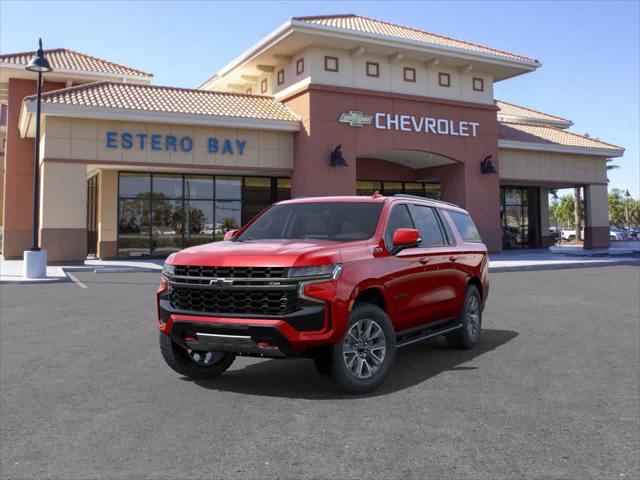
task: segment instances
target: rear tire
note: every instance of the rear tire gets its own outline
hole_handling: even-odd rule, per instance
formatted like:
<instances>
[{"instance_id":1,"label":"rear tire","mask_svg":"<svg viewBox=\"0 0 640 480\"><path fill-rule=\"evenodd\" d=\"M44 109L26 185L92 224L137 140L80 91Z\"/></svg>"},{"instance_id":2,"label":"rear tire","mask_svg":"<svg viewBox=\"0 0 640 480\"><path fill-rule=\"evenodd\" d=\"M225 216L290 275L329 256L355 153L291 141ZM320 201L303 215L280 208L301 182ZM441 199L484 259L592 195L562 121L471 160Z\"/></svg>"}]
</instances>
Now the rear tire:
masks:
<instances>
[{"instance_id":1,"label":"rear tire","mask_svg":"<svg viewBox=\"0 0 640 480\"><path fill-rule=\"evenodd\" d=\"M377 306L365 303L356 304L351 314L345 334L341 340L330 348L330 369L332 378L339 388L348 393L361 394L369 392L377 388L386 380L395 358L396 348L396 337L394 329L386 313Z\"/></svg>"},{"instance_id":2,"label":"rear tire","mask_svg":"<svg viewBox=\"0 0 640 480\"><path fill-rule=\"evenodd\" d=\"M160 333L160 349L165 362L176 372L186 377L194 379L209 380L218 377L228 369L234 361L236 356L234 353L224 352L196 352L184 349L172 341L170 337L164 333Z\"/></svg>"},{"instance_id":3,"label":"rear tire","mask_svg":"<svg viewBox=\"0 0 640 480\"><path fill-rule=\"evenodd\" d=\"M482 298L477 287L470 284L467 288L462 311L459 318L463 326L445 337L447 342L450 347L460 349L472 349L478 342L480 337L482 321Z\"/></svg>"}]
</instances>

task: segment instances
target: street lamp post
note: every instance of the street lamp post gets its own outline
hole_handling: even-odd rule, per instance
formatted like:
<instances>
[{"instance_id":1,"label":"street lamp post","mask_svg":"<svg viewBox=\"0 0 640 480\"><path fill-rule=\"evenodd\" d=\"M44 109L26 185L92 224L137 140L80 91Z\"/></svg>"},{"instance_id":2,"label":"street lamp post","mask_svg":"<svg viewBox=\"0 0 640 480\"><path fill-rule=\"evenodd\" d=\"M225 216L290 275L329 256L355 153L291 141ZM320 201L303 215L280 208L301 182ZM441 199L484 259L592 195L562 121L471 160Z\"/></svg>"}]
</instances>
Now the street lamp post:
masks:
<instances>
[{"instance_id":1,"label":"street lamp post","mask_svg":"<svg viewBox=\"0 0 640 480\"><path fill-rule=\"evenodd\" d=\"M630 224L629 205L630 193L628 189L627 189L625 193L625 200L626 198L625 207L625 219L627 224L627 228L631 229L630 228Z\"/></svg>"},{"instance_id":2,"label":"street lamp post","mask_svg":"<svg viewBox=\"0 0 640 480\"><path fill-rule=\"evenodd\" d=\"M27 71L37 72L37 89L36 122L34 153L33 201L33 236L32 249L24 252L24 278L46 278L47 252L40 248L38 231L39 229L39 186L40 188L39 167L40 132L41 114L41 103L42 75L47 72L51 72L52 69L44 54L42 47L42 41L40 38L38 50L26 68Z\"/></svg>"}]
</instances>

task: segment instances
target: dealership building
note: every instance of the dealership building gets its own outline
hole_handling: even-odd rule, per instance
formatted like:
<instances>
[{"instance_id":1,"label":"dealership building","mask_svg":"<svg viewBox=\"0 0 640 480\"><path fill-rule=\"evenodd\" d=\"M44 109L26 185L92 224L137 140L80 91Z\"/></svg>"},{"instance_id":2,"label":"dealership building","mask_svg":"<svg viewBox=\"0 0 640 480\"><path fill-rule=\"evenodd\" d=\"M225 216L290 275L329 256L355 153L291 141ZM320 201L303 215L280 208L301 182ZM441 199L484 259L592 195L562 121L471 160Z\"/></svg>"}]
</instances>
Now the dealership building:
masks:
<instances>
[{"instance_id":1,"label":"dealership building","mask_svg":"<svg viewBox=\"0 0 640 480\"><path fill-rule=\"evenodd\" d=\"M584 199L585 247L606 247L609 243L606 159L623 155L621 147L570 132L572 121L494 98L493 84L536 70L542 65L535 59L386 22L354 15L292 18L194 89L154 86L152 74L67 49L44 50L54 71L45 75L42 100L40 165L40 239L51 261L81 261L89 255L104 259L161 256L185 247L218 239L274 201L300 196L393 194L400 193L439 198L470 210L489 249L545 247L552 243L548 223L549 189L581 187ZM24 69L35 52L0 54L0 99L3 124L2 217L4 258L19 258L31 247L33 200L33 160L36 114L36 75Z\"/></svg>"}]
</instances>

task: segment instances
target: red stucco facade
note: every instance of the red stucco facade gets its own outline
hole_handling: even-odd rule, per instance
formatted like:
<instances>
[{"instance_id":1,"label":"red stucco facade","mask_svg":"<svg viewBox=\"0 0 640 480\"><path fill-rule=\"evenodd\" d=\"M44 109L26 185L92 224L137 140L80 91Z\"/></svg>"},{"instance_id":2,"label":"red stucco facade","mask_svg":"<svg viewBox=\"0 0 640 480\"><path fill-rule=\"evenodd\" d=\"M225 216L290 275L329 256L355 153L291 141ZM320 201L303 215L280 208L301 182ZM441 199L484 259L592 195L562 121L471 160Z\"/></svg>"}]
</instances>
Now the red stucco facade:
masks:
<instances>
[{"instance_id":1,"label":"red stucco facade","mask_svg":"<svg viewBox=\"0 0 640 480\"><path fill-rule=\"evenodd\" d=\"M314 195L355 195L357 179L398 180L412 181L427 178L440 180L443 200L459 204L471 212L489 249L495 251L501 249L499 182L498 174L481 174L480 161L490 154L495 166L499 169L497 108L493 106L344 88L312 85L284 99L284 103L302 118L302 130L296 134L293 181L293 196ZM455 122L466 121L479 123L476 136L439 135L422 132L376 129L373 124L358 128L338 121L341 114L350 111L358 111L367 113L384 112L392 114L449 119ZM361 157L388 150L408 150L432 153L449 159L455 163L443 166L413 169L386 161ZM341 168L331 167L328 160L331 152L338 144L342 144L342 153L350 166Z\"/></svg>"}]
</instances>

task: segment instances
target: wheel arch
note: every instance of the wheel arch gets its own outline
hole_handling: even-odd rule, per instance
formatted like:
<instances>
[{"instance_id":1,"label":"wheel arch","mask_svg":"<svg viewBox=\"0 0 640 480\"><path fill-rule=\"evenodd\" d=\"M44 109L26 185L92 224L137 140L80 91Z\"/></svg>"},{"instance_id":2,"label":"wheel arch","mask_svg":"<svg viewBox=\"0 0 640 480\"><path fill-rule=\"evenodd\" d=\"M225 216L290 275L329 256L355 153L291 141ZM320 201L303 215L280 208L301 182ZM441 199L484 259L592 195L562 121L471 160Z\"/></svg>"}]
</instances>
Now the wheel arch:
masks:
<instances>
[{"instance_id":1,"label":"wheel arch","mask_svg":"<svg viewBox=\"0 0 640 480\"><path fill-rule=\"evenodd\" d=\"M387 303L383 292L381 288L376 286L369 286L362 289L359 289L354 298L353 302L354 306L357 303L369 303L377 306L387 313L388 313L387 307Z\"/></svg>"},{"instance_id":2,"label":"wheel arch","mask_svg":"<svg viewBox=\"0 0 640 480\"><path fill-rule=\"evenodd\" d=\"M467 283L468 286L471 285L475 286L478 290L480 294L480 298L484 300L484 288L481 280L477 276L473 276L471 277L470 277Z\"/></svg>"}]
</instances>

